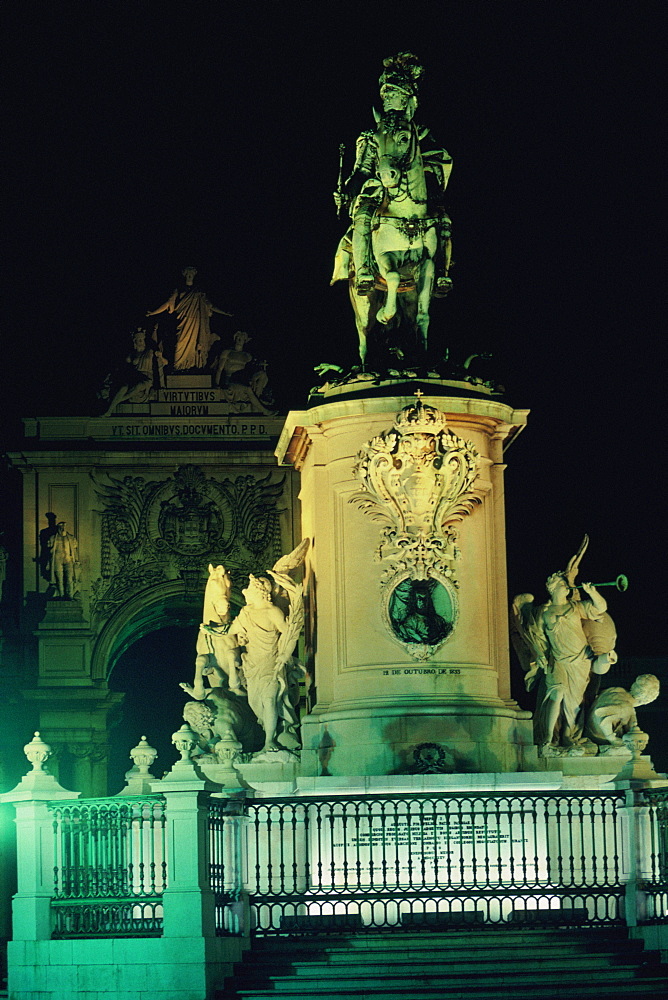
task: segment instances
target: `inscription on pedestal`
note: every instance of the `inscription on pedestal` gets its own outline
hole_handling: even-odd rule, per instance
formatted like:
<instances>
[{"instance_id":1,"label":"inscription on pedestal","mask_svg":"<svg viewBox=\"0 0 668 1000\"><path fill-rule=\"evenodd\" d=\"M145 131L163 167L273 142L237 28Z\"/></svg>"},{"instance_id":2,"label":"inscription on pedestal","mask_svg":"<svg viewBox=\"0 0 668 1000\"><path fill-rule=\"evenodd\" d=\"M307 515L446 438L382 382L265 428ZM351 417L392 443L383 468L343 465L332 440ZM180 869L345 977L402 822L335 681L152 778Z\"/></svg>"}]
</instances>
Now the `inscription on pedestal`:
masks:
<instances>
[{"instance_id":1,"label":"inscription on pedestal","mask_svg":"<svg viewBox=\"0 0 668 1000\"><path fill-rule=\"evenodd\" d=\"M382 672L383 676L422 675L458 675L462 672L459 668L437 667L430 668L426 667L424 668L402 668L384 669Z\"/></svg>"},{"instance_id":2,"label":"inscription on pedestal","mask_svg":"<svg viewBox=\"0 0 668 1000\"><path fill-rule=\"evenodd\" d=\"M505 830L489 821L484 824L464 819L457 821L444 816L438 816L432 819L428 817L418 821L408 819L384 826L374 825L365 830L361 828L355 841L355 849L374 849L378 847L393 850L404 847L423 851L428 848L428 861L434 862L461 855L463 850L482 846L489 851L492 845L507 854L511 844L524 844L529 839L519 836L512 836L509 829ZM334 850L352 846L341 839L333 843ZM408 863L408 854L401 852L404 865Z\"/></svg>"}]
</instances>

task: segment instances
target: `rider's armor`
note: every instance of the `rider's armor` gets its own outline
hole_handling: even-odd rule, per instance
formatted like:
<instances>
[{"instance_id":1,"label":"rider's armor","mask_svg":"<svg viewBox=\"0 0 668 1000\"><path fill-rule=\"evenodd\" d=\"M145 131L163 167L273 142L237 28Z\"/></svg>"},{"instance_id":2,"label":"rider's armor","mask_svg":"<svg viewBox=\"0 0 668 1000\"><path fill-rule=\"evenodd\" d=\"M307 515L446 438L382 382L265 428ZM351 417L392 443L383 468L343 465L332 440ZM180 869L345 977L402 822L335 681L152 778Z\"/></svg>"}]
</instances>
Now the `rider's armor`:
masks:
<instances>
[{"instance_id":1,"label":"rider's armor","mask_svg":"<svg viewBox=\"0 0 668 1000\"><path fill-rule=\"evenodd\" d=\"M353 231L350 235L356 271L355 284L358 292L368 292L373 286L375 268L371 245L372 219L383 198L383 186L375 174L375 130L362 132L356 143L356 160L353 170L344 187L344 200L353 221ZM421 140L422 157L427 187L427 207L428 217L435 221L438 237L438 249L436 259L437 291L445 292L450 284L447 273L449 263L447 249L451 235L451 221L443 207L444 193L452 167L452 158L445 149L437 147L429 131Z\"/></svg>"}]
</instances>

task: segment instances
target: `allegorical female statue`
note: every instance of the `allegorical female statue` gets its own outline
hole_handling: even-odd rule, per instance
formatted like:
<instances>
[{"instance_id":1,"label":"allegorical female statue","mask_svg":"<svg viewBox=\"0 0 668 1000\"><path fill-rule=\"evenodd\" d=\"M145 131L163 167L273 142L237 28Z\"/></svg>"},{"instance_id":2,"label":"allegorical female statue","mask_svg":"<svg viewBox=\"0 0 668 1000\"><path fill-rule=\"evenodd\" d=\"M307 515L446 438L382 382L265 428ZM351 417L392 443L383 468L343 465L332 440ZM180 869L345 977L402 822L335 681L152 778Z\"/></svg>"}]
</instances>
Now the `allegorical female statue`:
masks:
<instances>
[{"instance_id":1,"label":"allegorical female statue","mask_svg":"<svg viewBox=\"0 0 668 1000\"><path fill-rule=\"evenodd\" d=\"M230 316L231 314L214 306L208 299L204 291L196 287L195 282L197 271L196 267L188 266L183 269L184 284L175 289L169 299L155 310L147 312L146 316L154 316L165 312L177 314L177 330L174 363L174 370L185 370L205 367L212 345L220 338L210 330L210 318L213 313Z\"/></svg>"},{"instance_id":2,"label":"allegorical female statue","mask_svg":"<svg viewBox=\"0 0 668 1000\"><path fill-rule=\"evenodd\" d=\"M293 750L299 745L297 705L299 700L298 677L302 669L292 656L304 621L302 588L288 575L303 562L309 543L305 539L293 552L277 561L273 568L261 576L250 575L248 587L242 591L246 603L234 619L230 618L231 579L223 566L209 567L210 576L205 595L204 619L198 640L194 685L180 684L193 698L215 705L222 695L234 701L245 696L252 711L264 731L264 751ZM204 676L215 686L207 690L204 685Z\"/></svg>"},{"instance_id":3,"label":"allegorical female statue","mask_svg":"<svg viewBox=\"0 0 668 1000\"><path fill-rule=\"evenodd\" d=\"M534 720L535 739L542 756L555 756L565 753L578 755L585 752L583 734L587 709L586 698L593 676L607 673L617 658L614 648L616 637L613 621L607 613L607 603L591 583L581 585L587 597L581 599L574 584L575 576L589 539L585 536L583 544L564 571L554 573L545 581L550 600L543 604L535 604L531 594L520 594L513 600L512 611L515 648L526 672L525 681L528 691L537 685L537 702Z\"/></svg>"}]
</instances>

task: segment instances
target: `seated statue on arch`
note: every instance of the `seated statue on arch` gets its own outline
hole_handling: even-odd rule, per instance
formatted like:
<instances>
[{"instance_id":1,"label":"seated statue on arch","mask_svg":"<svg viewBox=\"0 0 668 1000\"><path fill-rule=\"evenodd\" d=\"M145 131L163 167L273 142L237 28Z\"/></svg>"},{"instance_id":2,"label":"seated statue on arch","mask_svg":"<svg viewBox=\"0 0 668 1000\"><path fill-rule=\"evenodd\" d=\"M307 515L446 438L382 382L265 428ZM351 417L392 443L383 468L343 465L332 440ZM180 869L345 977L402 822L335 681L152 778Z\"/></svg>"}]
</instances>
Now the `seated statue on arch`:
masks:
<instances>
[{"instance_id":1,"label":"seated statue on arch","mask_svg":"<svg viewBox=\"0 0 668 1000\"><path fill-rule=\"evenodd\" d=\"M214 384L220 387L224 400L237 410L241 412L248 410L270 416L275 414L262 399L268 383L266 362L254 360L253 356L247 348L247 344L252 339L246 331L237 330L234 336L233 347L223 348L212 362L214 373Z\"/></svg>"},{"instance_id":2,"label":"seated statue on arch","mask_svg":"<svg viewBox=\"0 0 668 1000\"><path fill-rule=\"evenodd\" d=\"M112 384L111 398L108 408L101 416L110 416L119 404L132 402L143 403L155 398L158 387L165 387L164 368L167 363L162 353L162 346L152 340L147 341L146 329L140 326L132 332L132 349L126 357L123 368L116 376L110 375L109 380Z\"/></svg>"},{"instance_id":3,"label":"seated statue on arch","mask_svg":"<svg viewBox=\"0 0 668 1000\"><path fill-rule=\"evenodd\" d=\"M514 646L524 669L527 691L537 686L537 701L534 719L535 737L541 756L580 755L585 754L587 742L583 734L592 682L600 675L607 673L617 657L614 647L616 639L614 624L607 612L607 603L591 583L581 585L587 597L580 598L575 582L579 564L589 541L586 535L578 553L570 560L566 570L554 573L545 581L550 600L542 604L536 604L532 594L520 594L513 600L511 625Z\"/></svg>"}]
</instances>

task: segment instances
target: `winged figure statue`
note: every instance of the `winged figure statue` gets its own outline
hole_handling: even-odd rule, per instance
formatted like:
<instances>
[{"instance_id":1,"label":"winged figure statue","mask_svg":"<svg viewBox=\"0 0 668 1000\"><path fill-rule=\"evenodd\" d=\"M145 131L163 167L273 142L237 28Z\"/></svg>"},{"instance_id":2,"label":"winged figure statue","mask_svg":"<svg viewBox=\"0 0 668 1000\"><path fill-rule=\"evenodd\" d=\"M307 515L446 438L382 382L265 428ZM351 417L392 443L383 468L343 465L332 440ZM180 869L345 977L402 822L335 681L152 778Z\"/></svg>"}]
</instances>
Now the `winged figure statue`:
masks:
<instances>
[{"instance_id":1,"label":"winged figure statue","mask_svg":"<svg viewBox=\"0 0 668 1000\"><path fill-rule=\"evenodd\" d=\"M586 535L580 548L564 570L552 574L545 583L550 599L539 605L530 593L516 595L511 610L511 633L514 647L524 671L527 690L537 687L537 701L534 722L535 739L541 756L580 755L585 753L586 741L583 736L586 712L596 693L599 675L606 674L618 658L615 651L616 631L605 600L590 582L576 588L575 579L589 539ZM585 592L580 598L579 588Z\"/></svg>"}]
</instances>

